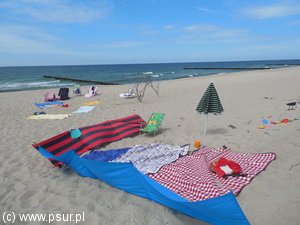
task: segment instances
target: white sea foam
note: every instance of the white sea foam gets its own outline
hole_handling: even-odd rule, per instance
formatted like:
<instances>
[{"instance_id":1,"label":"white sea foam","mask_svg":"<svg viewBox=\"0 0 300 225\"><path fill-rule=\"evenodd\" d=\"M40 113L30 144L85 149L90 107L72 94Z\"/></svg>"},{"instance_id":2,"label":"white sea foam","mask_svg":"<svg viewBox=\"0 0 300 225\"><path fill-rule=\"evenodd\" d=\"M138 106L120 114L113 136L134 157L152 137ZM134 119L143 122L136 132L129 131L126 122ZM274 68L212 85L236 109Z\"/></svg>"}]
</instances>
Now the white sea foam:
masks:
<instances>
[{"instance_id":1,"label":"white sea foam","mask_svg":"<svg viewBox=\"0 0 300 225\"><path fill-rule=\"evenodd\" d=\"M75 84L73 83L61 83L60 80L54 80L56 81L51 81L29 82L19 82L11 83L13 82L8 82L1 84L0 85L0 90L15 90L26 89L42 87L55 87L70 86Z\"/></svg>"},{"instance_id":2,"label":"white sea foam","mask_svg":"<svg viewBox=\"0 0 300 225\"><path fill-rule=\"evenodd\" d=\"M143 72L143 74L148 75L152 75L154 73L150 71L151 72Z\"/></svg>"}]
</instances>

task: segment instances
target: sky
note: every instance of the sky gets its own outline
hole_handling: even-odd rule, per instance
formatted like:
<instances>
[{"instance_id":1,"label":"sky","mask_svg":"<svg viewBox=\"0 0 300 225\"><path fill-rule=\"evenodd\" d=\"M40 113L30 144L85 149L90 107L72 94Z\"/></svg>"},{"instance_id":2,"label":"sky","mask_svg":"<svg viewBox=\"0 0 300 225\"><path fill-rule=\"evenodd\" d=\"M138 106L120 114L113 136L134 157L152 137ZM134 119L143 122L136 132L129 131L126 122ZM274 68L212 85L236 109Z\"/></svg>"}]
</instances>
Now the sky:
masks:
<instances>
[{"instance_id":1,"label":"sky","mask_svg":"<svg viewBox=\"0 0 300 225\"><path fill-rule=\"evenodd\" d=\"M60 65L122 64L133 63L197 62L222 61L232 61L282 59L300 59L300 0L210 0L94 0L0 0L0 66Z\"/></svg>"}]
</instances>

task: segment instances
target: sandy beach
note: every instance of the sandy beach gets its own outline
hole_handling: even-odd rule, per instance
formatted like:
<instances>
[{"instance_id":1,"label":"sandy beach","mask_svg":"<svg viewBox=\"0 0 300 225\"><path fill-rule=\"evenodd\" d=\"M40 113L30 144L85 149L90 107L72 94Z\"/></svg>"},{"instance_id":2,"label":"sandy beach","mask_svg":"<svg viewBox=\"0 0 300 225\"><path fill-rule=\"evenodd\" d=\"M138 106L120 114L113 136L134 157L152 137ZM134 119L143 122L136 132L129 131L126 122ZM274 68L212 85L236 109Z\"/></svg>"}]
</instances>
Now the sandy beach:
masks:
<instances>
[{"instance_id":1,"label":"sandy beach","mask_svg":"<svg viewBox=\"0 0 300 225\"><path fill-rule=\"evenodd\" d=\"M180 79L160 82L159 97L148 88L142 103L135 99L121 99L118 94L127 91L129 85L109 86L99 86L101 94L88 100L82 96L70 95L71 99L66 102L69 108L56 108L41 110L34 106L33 102L42 102L45 90L0 93L1 111L1 147L0 162L1 168L0 185L0 202L2 211L20 213L85 213L85 222L80 224L143 225L169 224L176 225L199 225L205 223L182 214L158 204L126 193L97 180L81 177L68 168L59 169L54 167L31 146L33 141L38 142L70 129L89 125L138 113L146 122L153 112L164 112L166 116L161 133L155 136L140 135L133 138L128 138L111 144L102 149L120 148L147 143L160 142L177 145L192 144L198 138L205 145L218 148L224 145L236 151L248 153L274 152L278 157L236 197L250 223L254 225L298 225L300 220L300 152L300 119L286 124L277 124L265 129L258 129L264 118L276 121L286 118L291 119L299 117L300 101L300 66L279 69L250 71L202 77ZM204 118L195 109L211 80L213 81L224 108L224 113L218 116L208 115L207 135L203 138ZM81 103L97 99L101 100L94 110L88 113L75 115L62 120L27 120L26 118L38 110L53 114L70 113L78 109ZM297 102L298 107L294 110L288 110L287 102ZM54 222L51 224L72 224L67 222ZM81 89L86 93L88 86ZM17 221L13 224L21 224Z\"/></svg>"}]
</instances>

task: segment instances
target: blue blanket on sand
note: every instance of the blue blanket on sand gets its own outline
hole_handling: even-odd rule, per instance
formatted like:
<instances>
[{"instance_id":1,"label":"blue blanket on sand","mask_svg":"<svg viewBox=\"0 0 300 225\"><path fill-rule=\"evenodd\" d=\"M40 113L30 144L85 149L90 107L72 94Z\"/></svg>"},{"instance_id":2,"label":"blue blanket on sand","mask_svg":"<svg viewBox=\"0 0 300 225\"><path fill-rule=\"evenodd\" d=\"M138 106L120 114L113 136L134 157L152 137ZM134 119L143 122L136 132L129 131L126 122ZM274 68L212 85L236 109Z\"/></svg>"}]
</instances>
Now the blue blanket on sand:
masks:
<instances>
[{"instance_id":1,"label":"blue blanket on sand","mask_svg":"<svg viewBox=\"0 0 300 225\"><path fill-rule=\"evenodd\" d=\"M36 106L42 109L51 108L59 106L63 106L63 102L61 101L51 101L51 102L35 103L34 102L35 106Z\"/></svg>"},{"instance_id":2,"label":"blue blanket on sand","mask_svg":"<svg viewBox=\"0 0 300 225\"><path fill-rule=\"evenodd\" d=\"M54 156L45 149L40 146L39 151L44 157L66 163L70 167L76 171L81 176L98 179L112 186L127 192L156 202L190 216L212 224L223 225L248 225L249 223L242 211L233 193L231 192L222 196L201 201L191 202L171 191L154 180L143 174L134 167L132 163L122 163L100 162L95 160L83 158L79 156L73 151L66 152L59 156Z\"/></svg>"}]
</instances>

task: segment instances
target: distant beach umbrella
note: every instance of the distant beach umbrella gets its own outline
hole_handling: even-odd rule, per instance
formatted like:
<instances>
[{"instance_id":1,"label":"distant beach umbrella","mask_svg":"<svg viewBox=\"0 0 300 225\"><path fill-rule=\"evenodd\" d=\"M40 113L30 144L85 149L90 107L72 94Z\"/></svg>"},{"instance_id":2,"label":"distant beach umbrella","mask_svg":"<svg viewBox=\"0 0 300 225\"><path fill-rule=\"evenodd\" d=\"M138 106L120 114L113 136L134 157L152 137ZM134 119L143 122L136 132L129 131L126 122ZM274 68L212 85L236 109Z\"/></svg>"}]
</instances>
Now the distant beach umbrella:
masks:
<instances>
[{"instance_id":1,"label":"distant beach umbrella","mask_svg":"<svg viewBox=\"0 0 300 225\"><path fill-rule=\"evenodd\" d=\"M221 114L224 110L220 100L217 92L213 83L214 82L211 82L201 99L196 109L199 113L203 113L206 114L205 122L204 135L205 136L206 135L207 119L209 113L215 114L216 115Z\"/></svg>"}]
</instances>

